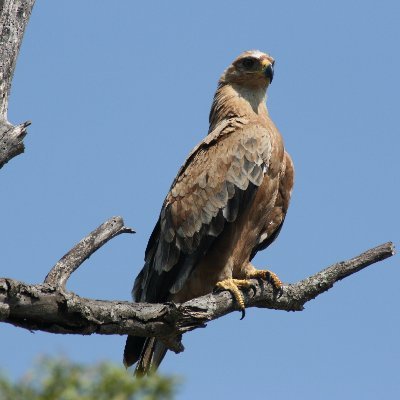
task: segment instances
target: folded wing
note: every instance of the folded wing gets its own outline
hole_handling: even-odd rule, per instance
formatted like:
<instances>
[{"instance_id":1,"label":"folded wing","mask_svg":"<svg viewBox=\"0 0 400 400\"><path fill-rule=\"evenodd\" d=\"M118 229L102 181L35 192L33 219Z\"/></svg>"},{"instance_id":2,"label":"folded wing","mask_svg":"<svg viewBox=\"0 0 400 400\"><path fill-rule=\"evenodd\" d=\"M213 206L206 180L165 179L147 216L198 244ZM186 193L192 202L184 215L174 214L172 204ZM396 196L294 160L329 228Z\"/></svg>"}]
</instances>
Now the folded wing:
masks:
<instances>
[{"instance_id":1,"label":"folded wing","mask_svg":"<svg viewBox=\"0 0 400 400\"><path fill-rule=\"evenodd\" d=\"M257 188L261 185L264 174L267 169L271 152L270 136L265 127L246 123L247 121L236 118L222 123L195 148L178 173L164 202L159 219L150 238L145 255L145 264L135 283L133 293L136 301L154 302L167 301L170 294L179 292L199 261L207 252L214 241L223 231L226 225L234 222L245 207L249 207Z\"/></svg>"}]
</instances>

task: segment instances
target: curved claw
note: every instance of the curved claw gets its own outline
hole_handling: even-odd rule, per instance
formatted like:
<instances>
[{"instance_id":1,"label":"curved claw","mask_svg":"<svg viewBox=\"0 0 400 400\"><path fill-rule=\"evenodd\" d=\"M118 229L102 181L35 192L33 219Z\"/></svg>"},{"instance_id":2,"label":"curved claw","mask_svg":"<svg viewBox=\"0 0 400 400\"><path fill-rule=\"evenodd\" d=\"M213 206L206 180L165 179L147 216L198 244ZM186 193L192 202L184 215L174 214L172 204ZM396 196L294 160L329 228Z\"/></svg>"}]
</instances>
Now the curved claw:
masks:
<instances>
[{"instance_id":1,"label":"curved claw","mask_svg":"<svg viewBox=\"0 0 400 400\"><path fill-rule=\"evenodd\" d=\"M230 279L226 279L217 283L214 290L220 291L221 290L225 290L229 291L237 303L242 313L241 320L245 317L245 304L243 296L238 287L245 288L252 287L253 285L250 280Z\"/></svg>"},{"instance_id":2,"label":"curved claw","mask_svg":"<svg viewBox=\"0 0 400 400\"><path fill-rule=\"evenodd\" d=\"M251 281L248 282L250 282L248 286L248 288L249 288L253 291L253 295L257 294L256 293L256 291L257 285Z\"/></svg>"}]
</instances>

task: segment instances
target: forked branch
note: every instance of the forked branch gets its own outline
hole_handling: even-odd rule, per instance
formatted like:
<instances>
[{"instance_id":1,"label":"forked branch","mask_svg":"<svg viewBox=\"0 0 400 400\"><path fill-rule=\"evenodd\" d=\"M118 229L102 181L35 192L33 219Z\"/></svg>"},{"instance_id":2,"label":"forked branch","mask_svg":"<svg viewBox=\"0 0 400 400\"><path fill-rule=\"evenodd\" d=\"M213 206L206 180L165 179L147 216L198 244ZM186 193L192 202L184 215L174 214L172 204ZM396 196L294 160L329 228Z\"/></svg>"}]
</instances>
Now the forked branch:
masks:
<instances>
[{"instance_id":1,"label":"forked branch","mask_svg":"<svg viewBox=\"0 0 400 400\"><path fill-rule=\"evenodd\" d=\"M97 250L112 238L122 233L136 233L132 228L125 227L121 217L113 217L108 220L82 240L60 259L50 271L46 277L43 283L65 290L65 286L67 281L73 272L87 259Z\"/></svg>"},{"instance_id":2,"label":"forked branch","mask_svg":"<svg viewBox=\"0 0 400 400\"><path fill-rule=\"evenodd\" d=\"M134 231L124 226L122 218L114 217L103 224L80 242L57 263L47 276L44 284L31 285L8 278L0 278L0 321L31 330L40 330L53 333L90 334L128 334L140 336L156 336L163 340L172 351L179 352L183 350L179 337L186 332L200 327L204 327L206 323L239 309L229 292L212 293L181 304L166 303L160 304L133 303L121 301L105 301L83 298L65 290L65 284L72 273L94 252L109 240L119 234ZM255 307L289 311L302 311L304 304L330 289L338 281L372 264L392 256L395 251L392 243L388 242L365 252L354 258L337 263L297 283L284 285L283 295L278 298L268 283L254 280L254 287L244 293L246 308Z\"/></svg>"},{"instance_id":3,"label":"forked branch","mask_svg":"<svg viewBox=\"0 0 400 400\"><path fill-rule=\"evenodd\" d=\"M229 292L214 293L180 304L148 304L117 301L105 301L82 298L65 290L66 283L73 272L92 254L112 238L122 233L134 233L131 229L124 226L122 218L114 217L107 221L82 240L59 261L50 271L43 284L31 285L8 278L0 278L0 321L31 330L38 330L55 333L86 334L115 334L159 337L172 351L179 352L184 350L180 340L182 333L204 326L208 322L238 309ZM34 4L34 0L2 0L0 4L0 168L12 158L24 151L23 141L29 121L14 127L7 119L8 98L16 62L24 31ZM347 261L337 263L310 277L294 284L284 285L284 293L279 299L266 282L255 281L252 289L244 293L245 307L257 307L291 311L301 311L305 303L331 288L338 281L374 263L394 255L394 245L388 242Z\"/></svg>"}]
</instances>

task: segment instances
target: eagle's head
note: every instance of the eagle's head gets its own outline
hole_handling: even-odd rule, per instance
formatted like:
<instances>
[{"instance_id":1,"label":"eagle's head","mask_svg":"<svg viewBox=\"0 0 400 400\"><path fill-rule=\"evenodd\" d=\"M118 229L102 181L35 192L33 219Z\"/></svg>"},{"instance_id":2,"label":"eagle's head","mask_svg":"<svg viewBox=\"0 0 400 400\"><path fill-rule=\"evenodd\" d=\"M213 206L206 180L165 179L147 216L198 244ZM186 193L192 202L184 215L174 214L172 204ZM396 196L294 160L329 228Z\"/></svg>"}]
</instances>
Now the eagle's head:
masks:
<instances>
[{"instance_id":1,"label":"eagle's head","mask_svg":"<svg viewBox=\"0 0 400 400\"><path fill-rule=\"evenodd\" d=\"M244 52L237 57L230 66L226 69L221 77L220 82L227 83L237 84L251 88L259 87L267 87L272 82L274 71L274 59L269 55L258 50L252 50Z\"/></svg>"}]
</instances>

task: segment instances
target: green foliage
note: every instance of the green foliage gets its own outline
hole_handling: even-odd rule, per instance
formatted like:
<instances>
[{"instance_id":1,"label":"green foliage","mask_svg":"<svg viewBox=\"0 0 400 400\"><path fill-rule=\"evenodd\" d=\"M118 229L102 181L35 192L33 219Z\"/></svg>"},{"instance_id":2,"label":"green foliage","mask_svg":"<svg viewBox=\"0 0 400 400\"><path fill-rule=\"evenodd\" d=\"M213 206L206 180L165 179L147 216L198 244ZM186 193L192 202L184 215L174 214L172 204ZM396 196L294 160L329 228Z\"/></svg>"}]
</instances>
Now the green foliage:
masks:
<instances>
[{"instance_id":1,"label":"green foliage","mask_svg":"<svg viewBox=\"0 0 400 400\"><path fill-rule=\"evenodd\" d=\"M178 383L177 379L172 377L164 377L156 374L139 379L134 377L124 369L109 363L103 363L93 366L86 366L72 362L63 358L50 359L44 357L32 370L18 381L14 382L10 381L4 374L0 374L0 400L140 400L164 400L173 399Z\"/></svg>"}]
</instances>

